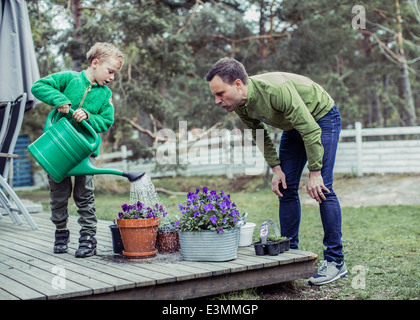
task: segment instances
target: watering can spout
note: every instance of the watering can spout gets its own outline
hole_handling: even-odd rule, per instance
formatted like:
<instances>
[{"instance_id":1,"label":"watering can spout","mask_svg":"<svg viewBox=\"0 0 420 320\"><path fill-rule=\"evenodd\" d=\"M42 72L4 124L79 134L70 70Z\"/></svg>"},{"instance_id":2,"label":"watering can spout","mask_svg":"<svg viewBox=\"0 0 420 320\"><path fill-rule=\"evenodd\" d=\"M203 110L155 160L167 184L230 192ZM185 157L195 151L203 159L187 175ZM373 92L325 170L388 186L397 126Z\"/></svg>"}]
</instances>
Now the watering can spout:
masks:
<instances>
[{"instance_id":1,"label":"watering can spout","mask_svg":"<svg viewBox=\"0 0 420 320\"><path fill-rule=\"evenodd\" d=\"M142 172L123 172L122 175L124 177L129 178L127 179L131 182L134 182L141 179L144 175L146 173Z\"/></svg>"},{"instance_id":2,"label":"watering can spout","mask_svg":"<svg viewBox=\"0 0 420 320\"><path fill-rule=\"evenodd\" d=\"M69 171L67 175L70 176L87 175L110 174L122 176L128 178L129 181L132 182L139 180L144 176L145 172L128 172L116 169L95 167L89 160L88 158L85 158L75 167Z\"/></svg>"}]
</instances>

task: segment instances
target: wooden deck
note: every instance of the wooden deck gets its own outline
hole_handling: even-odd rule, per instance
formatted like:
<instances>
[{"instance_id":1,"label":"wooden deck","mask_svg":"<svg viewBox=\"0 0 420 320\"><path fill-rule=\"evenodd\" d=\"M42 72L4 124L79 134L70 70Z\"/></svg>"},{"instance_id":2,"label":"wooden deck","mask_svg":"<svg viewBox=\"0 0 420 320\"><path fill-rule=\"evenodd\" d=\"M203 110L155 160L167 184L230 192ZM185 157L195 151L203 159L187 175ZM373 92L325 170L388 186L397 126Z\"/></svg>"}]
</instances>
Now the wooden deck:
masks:
<instances>
[{"instance_id":1,"label":"wooden deck","mask_svg":"<svg viewBox=\"0 0 420 320\"><path fill-rule=\"evenodd\" d=\"M316 273L317 257L314 253L297 250L290 250L277 256L256 256L253 247L238 248L238 259L228 262L197 262L183 261L180 253L170 254L161 254L149 259L128 259L113 253L110 227L111 221L99 221L97 234L98 244L98 256L82 259L73 257L78 245L78 230L77 217L71 216L69 223L71 235L70 249L68 254L53 254L52 250L54 233L54 227L49 218L49 213L33 213L33 217L40 230L33 231L27 223L20 225L13 224L7 215L0 219L0 300L15 299L128 299L160 300L169 299L175 300L197 298L232 291L310 277Z\"/></svg>"}]
</instances>

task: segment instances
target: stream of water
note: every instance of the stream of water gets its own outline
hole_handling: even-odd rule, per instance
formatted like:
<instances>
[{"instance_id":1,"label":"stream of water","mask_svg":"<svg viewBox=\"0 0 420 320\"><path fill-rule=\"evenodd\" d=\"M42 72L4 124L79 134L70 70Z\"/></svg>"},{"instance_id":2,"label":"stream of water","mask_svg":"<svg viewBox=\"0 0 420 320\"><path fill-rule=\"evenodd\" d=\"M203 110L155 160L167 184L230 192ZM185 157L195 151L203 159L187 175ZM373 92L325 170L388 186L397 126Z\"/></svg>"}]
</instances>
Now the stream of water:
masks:
<instances>
[{"instance_id":1,"label":"stream of water","mask_svg":"<svg viewBox=\"0 0 420 320\"><path fill-rule=\"evenodd\" d=\"M130 198L130 203L133 204L139 201L147 206L152 207L157 203L161 204L160 198L156 191L155 187L149 175L146 173L142 178L135 181L131 183Z\"/></svg>"},{"instance_id":2,"label":"stream of water","mask_svg":"<svg viewBox=\"0 0 420 320\"><path fill-rule=\"evenodd\" d=\"M156 203L163 206L163 207L169 214L161 220L161 227L167 222L169 222L171 215L170 209L168 207L160 198L151 179L151 177L146 173L142 178L131 183L130 196L130 203L133 204L139 201L149 207L154 207Z\"/></svg>"}]
</instances>

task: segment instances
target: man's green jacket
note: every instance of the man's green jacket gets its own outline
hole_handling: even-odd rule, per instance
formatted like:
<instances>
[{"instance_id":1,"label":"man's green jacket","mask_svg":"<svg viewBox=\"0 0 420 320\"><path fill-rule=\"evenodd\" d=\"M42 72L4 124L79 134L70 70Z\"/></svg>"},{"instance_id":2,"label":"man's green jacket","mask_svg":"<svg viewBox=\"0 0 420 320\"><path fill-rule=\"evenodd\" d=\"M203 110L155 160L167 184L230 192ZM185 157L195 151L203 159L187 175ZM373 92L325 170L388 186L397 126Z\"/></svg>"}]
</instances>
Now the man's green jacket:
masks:
<instances>
[{"instance_id":1,"label":"man's green jacket","mask_svg":"<svg viewBox=\"0 0 420 320\"><path fill-rule=\"evenodd\" d=\"M308 78L300 75L280 72L273 72L249 77L247 99L246 103L235 110L243 122L251 129L254 140L256 139L256 129L264 129L264 148L263 152L266 162L272 167L281 164L276 149L266 130L265 124L284 130L296 129L301 135L303 139L308 160L308 169L312 171L321 170L324 150L321 141L321 130L317 121L327 114L334 105L334 101L322 87Z\"/></svg>"}]
</instances>

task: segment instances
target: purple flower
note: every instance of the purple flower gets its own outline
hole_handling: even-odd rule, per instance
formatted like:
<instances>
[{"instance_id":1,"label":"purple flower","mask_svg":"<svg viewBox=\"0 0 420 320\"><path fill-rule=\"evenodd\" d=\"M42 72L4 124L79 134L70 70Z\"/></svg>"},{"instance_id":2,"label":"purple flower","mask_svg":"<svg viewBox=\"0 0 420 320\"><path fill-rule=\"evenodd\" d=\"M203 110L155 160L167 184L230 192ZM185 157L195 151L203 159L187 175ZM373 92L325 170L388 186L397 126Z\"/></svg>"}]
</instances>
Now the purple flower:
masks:
<instances>
[{"instance_id":1,"label":"purple flower","mask_svg":"<svg viewBox=\"0 0 420 320\"><path fill-rule=\"evenodd\" d=\"M217 217L215 216L213 216L209 218L211 222L215 225L216 225Z\"/></svg>"},{"instance_id":2,"label":"purple flower","mask_svg":"<svg viewBox=\"0 0 420 320\"><path fill-rule=\"evenodd\" d=\"M186 204L178 204L179 211L183 213L176 225L180 231L185 231L216 230L217 232L222 233L224 229L232 228L237 222L239 213L236 209L236 205L231 201L229 193L228 195L221 189L219 194L214 190L210 191L207 187L203 187L201 192L197 187L195 194L190 192L187 195Z\"/></svg>"},{"instance_id":3,"label":"purple flower","mask_svg":"<svg viewBox=\"0 0 420 320\"><path fill-rule=\"evenodd\" d=\"M123 212L118 212L118 219L134 219L155 218L161 216L165 217L168 213L164 210L163 206L157 203L151 206L146 208L144 204L139 201L136 203L131 205L125 204L121 206Z\"/></svg>"},{"instance_id":4,"label":"purple flower","mask_svg":"<svg viewBox=\"0 0 420 320\"><path fill-rule=\"evenodd\" d=\"M225 209L229 208L229 203L225 201L226 202L219 203L219 208L222 209L227 210Z\"/></svg>"},{"instance_id":5,"label":"purple flower","mask_svg":"<svg viewBox=\"0 0 420 320\"><path fill-rule=\"evenodd\" d=\"M199 199L197 194L195 193L188 193L187 197L187 201L189 200L191 202L198 201Z\"/></svg>"},{"instance_id":6,"label":"purple flower","mask_svg":"<svg viewBox=\"0 0 420 320\"><path fill-rule=\"evenodd\" d=\"M215 206L211 204L208 204L203 207L203 208L205 212L207 212L211 210L214 210L215 208Z\"/></svg>"},{"instance_id":7,"label":"purple flower","mask_svg":"<svg viewBox=\"0 0 420 320\"><path fill-rule=\"evenodd\" d=\"M199 199L197 194L192 194L191 198L193 202L194 201L198 201Z\"/></svg>"}]
</instances>

